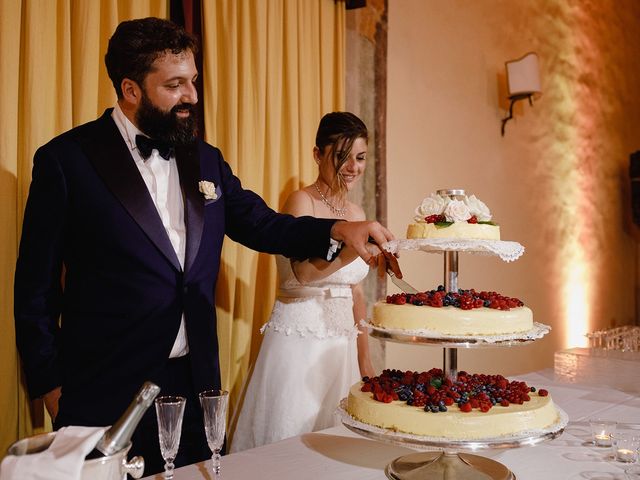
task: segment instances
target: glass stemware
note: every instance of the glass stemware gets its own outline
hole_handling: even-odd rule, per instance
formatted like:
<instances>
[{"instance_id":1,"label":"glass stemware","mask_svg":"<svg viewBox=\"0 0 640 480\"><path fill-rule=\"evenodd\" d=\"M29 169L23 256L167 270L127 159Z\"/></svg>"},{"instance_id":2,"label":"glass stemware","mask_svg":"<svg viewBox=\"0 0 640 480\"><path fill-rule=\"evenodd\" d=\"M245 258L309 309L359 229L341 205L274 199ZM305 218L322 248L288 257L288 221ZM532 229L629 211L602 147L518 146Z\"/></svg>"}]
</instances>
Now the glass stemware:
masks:
<instances>
[{"instance_id":1,"label":"glass stemware","mask_svg":"<svg viewBox=\"0 0 640 480\"><path fill-rule=\"evenodd\" d=\"M165 467L164 478L168 480L173 478L174 468L174 460L177 454L179 446L181 434L183 416L185 407L186 399L180 396L162 396L155 399L155 404L157 416L159 441L161 454L165 462Z\"/></svg>"},{"instance_id":2,"label":"glass stemware","mask_svg":"<svg viewBox=\"0 0 640 480\"><path fill-rule=\"evenodd\" d=\"M212 458L214 478L219 478L220 474L220 452L224 442L226 427L226 420L228 401L228 391L220 390L208 390L198 394L203 411L205 431L208 445L212 453Z\"/></svg>"}]
</instances>

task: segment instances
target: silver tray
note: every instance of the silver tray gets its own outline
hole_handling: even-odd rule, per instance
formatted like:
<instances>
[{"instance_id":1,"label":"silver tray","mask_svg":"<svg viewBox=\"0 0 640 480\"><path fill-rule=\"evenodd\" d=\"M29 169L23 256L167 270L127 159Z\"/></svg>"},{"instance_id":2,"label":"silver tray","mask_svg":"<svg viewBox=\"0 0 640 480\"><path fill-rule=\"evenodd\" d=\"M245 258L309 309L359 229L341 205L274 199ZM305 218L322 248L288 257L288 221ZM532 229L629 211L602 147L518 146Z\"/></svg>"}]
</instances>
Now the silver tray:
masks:
<instances>
[{"instance_id":1,"label":"silver tray","mask_svg":"<svg viewBox=\"0 0 640 480\"><path fill-rule=\"evenodd\" d=\"M409 434L388 429L378 427L361 422L353 418L346 410L347 399L343 398L336 410L336 414L345 427L354 432L367 438L392 444L420 450L446 449L453 450L472 450L516 448L536 445L542 442L554 439L562 434L569 421L568 415L555 404L555 408L558 412L558 422L543 430L533 430L517 434L482 439L466 440L455 440L442 437L432 437Z\"/></svg>"},{"instance_id":2,"label":"silver tray","mask_svg":"<svg viewBox=\"0 0 640 480\"><path fill-rule=\"evenodd\" d=\"M383 328L364 321L360 325L370 329L370 336L377 338L402 343L408 343L434 345L455 348L501 347L519 346L531 343L545 336L551 330L550 326L535 322L531 330L514 334L495 336L483 336L479 335L471 336L450 336L440 334L426 330L411 330L389 329Z\"/></svg>"}]
</instances>

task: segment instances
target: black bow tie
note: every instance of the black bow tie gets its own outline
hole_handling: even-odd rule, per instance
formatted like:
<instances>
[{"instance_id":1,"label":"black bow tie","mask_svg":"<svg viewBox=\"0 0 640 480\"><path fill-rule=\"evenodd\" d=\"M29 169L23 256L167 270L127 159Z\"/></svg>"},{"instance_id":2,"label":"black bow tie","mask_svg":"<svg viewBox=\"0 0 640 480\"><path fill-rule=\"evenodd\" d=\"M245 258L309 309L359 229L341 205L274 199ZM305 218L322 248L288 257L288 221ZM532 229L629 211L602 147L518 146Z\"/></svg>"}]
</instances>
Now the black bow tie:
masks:
<instances>
[{"instance_id":1,"label":"black bow tie","mask_svg":"<svg viewBox=\"0 0 640 480\"><path fill-rule=\"evenodd\" d=\"M144 160L147 160L151 155L153 149L156 149L161 157L168 161L175 151L172 145L166 142L154 139L141 135L136 135L135 141L139 151Z\"/></svg>"}]
</instances>

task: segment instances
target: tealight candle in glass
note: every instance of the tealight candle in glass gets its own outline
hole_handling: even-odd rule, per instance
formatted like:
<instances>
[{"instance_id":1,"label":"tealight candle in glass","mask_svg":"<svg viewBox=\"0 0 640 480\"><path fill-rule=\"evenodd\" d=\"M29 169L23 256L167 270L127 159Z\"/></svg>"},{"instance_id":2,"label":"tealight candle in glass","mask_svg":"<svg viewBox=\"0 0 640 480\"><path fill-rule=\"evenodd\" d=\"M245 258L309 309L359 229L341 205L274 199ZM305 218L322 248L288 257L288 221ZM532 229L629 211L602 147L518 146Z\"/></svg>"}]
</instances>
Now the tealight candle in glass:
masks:
<instances>
[{"instance_id":1,"label":"tealight candle in glass","mask_svg":"<svg viewBox=\"0 0 640 480\"><path fill-rule=\"evenodd\" d=\"M592 419L589 421L591 429L593 441L594 445L600 447L611 447L613 436L615 433L617 422L603 419Z\"/></svg>"},{"instance_id":2,"label":"tealight candle in glass","mask_svg":"<svg viewBox=\"0 0 640 480\"><path fill-rule=\"evenodd\" d=\"M614 437L616 445L615 457L618 462L633 463L638 459L638 448L640 448L640 437L636 436L638 432L618 432Z\"/></svg>"}]
</instances>

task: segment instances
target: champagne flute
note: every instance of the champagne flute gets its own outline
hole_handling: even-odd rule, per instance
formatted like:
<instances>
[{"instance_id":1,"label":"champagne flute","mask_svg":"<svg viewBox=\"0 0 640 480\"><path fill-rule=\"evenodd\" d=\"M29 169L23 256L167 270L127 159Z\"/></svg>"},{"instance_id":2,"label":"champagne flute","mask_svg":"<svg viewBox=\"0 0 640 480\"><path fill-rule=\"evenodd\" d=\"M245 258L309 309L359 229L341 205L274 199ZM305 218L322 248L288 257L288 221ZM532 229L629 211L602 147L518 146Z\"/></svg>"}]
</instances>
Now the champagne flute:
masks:
<instances>
[{"instance_id":1,"label":"champagne flute","mask_svg":"<svg viewBox=\"0 0 640 480\"><path fill-rule=\"evenodd\" d=\"M219 478L221 466L220 461L221 456L220 452L223 446L226 428L226 420L228 401L228 391L220 390L208 390L198 394L203 411L205 431L208 445L212 453L212 458L214 478Z\"/></svg>"},{"instance_id":2,"label":"champagne flute","mask_svg":"<svg viewBox=\"0 0 640 480\"><path fill-rule=\"evenodd\" d=\"M159 441L162 456L165 461L165 467L164 478L168 480L173 479L174 469L174 461L179 447L182 425L182 421L185 407L186 399L180 396L162 396L155 399L155 404L157 416Z\"/></svg>"}]
</instances>

